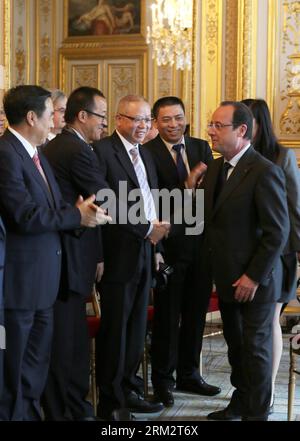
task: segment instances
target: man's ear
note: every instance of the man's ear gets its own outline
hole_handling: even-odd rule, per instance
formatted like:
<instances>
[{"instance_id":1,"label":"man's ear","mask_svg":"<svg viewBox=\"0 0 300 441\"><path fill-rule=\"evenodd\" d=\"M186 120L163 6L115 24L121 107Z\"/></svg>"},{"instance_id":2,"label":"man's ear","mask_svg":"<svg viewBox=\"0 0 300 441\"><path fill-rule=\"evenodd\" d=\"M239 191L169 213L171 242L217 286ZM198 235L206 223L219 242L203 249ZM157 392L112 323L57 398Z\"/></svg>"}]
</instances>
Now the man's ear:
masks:
<instances>
[{"instance_id":1,"label":"man's ear","mask_svg":"<svg viewBox=\"0 0 300 441\"><path fill-rule=\"evenodd\" d=\"M239 137L243 138L246 133L248 128L246 124L241 124L238 129L238 133Z\"/></svg>"},{"instance_id":2,"label":"man's ear","mask_svg":"<svg viewBox=\"0 0 300 441\"><path fill-rule=\"evenodd\" d=\"M77 118L80 122L85 123L87 119L87 112L83 110L82 110L77 114Z\"/></svg>"},{"instance_id":3,"label":"man's ear","mask_svg":"<svg viewBox=\"0 0 300 441\"><path fill-rule=\"evenodd\" d=\"M26 119L27 123L32 127L33 127L37 119L37 116L35 112L31 110L27 112Z\"/></svg>"}]
</instances>

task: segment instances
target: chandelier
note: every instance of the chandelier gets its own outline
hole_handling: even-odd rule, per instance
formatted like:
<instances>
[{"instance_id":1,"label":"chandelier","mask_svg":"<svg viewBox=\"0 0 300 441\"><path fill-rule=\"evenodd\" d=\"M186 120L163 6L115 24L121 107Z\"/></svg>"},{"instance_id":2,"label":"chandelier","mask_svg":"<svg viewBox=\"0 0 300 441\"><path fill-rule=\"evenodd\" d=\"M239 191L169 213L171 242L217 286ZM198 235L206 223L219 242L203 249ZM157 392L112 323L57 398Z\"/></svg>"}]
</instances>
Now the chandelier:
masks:
<instances>
[{"instance_id":1,"label":"chandelier","mask_svg":"<svg viewBox=\"0 0 300 441\"><path fill-rule=\"evenodd\" d=\"M191 69L192 57L192 22L193 0L156 0L151 6L152 12L152 27L147 26L147 44L152 43L153 50L152 54L152 58L156 60L158 66L165 65L175 65L177 70Z\"/></svg>"}]
</instances>

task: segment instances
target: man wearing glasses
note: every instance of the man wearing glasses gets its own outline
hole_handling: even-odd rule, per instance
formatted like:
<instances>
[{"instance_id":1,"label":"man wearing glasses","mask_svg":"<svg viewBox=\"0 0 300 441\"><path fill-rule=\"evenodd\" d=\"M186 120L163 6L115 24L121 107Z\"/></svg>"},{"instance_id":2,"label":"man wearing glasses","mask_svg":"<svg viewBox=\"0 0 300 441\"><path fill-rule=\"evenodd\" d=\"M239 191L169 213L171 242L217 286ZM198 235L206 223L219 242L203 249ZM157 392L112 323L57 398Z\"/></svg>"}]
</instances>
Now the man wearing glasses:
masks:
<instances>
[{"instance_id":1,"label":"man wearing glasses","mask_svg":"<svg viewBox=\"0 0 300 441\"><path fill-rule=\"evenodd\" d=\"M252 148L251 143L253 115L242 102L222 102L220 107L215 111L208 129L213 149L223 156L209 164L203 183L205 204L204 242L200 270L201 284L200 289L210 293L214 280L219 298L219 303L223 324L224 336L228 346L228 356L231 367L231 382L235 389L226 408L208 414L208 420L267 420L271 400L272 380L272 326L275 304L281 293L279 257L288 238L289 226L286 198L284 176L280 168L264 158Z\"/></svg>"},{"instance_id":2,"label":"man wearing glasses","mask_svg":"<svg viewBox=\"0 0 300 441\"><path fill-rule=\"evenodd\" d=\"M105 419L110 419L115 409L127 408L130 412L150 413L162 410L163 406L143 399L140 393L140 383L136 373L142 357L146 328L147 310L151 281L153 251L151 243L155 244L168 232L168 227L158 222L153 198L150 190L157 187L157 177L150 153L139 147L151 126L151 111L149 103L142 97L130 94L119 101L115 118L116 130L112 135L94 144L102 172L117 196L121 199L121 192L119 184L126 188L124 192L128 202L125 215L130 213L133 202L128 201L128 195L133 190L139 193L144 205L141 212L145 219L133 224L130 218L122 225L108 225L103 234L105 269L100 288L101 296L101 321L99 333L97 337L97 378L99 385L99 404L98 415Z\"/></svg>"},{"instance_id":3,"label":"man wearing glasses","mask_svg":"<svg viewBox=\"0 0 300 441\"><path fill-rule=\"evenodd\" d=\"M91 405L86 399L89 389L89 343L86 316L86 296L91 294L95 278L99 281L103 271L102 247L100 229L96 227L93 231L87 230L78 232L78 238L66 233L62 235L64 248L62 272L59 295L54 308L54 330L51 360L48 379L43 398L43 405L46 420L93 420L93 410ZM80 87L72 92L67 103L65 115L66 127L51 141L45 146L43 151L52 167L65 200L73 204L80 196L85 197L91 194L97 194L98 190L108 187L99 169L98 161L90 143L100 139L106 120L107 103L103 94L97 89L89 87Z\"/></svg>"},{"instance_id":4,"label":"man wearing glasses","mask_svg":"<svg viewBox=\"0 0 300 441\"><path fill-rule=\"evenodd\" d=\"M184 231L180 234L171 236L163 240L164 254L165 261L175 269L170 277L166 288L162 293L160 289L154 291L154 307L155 313L153 323L151 354L152 376L155 398L167 407L174 405L173 389L175 382L174 374L176 370L176 382L177 390L211 396L220 393L220 388L206 383L199 373L199 366L203 335L210 294L204 298L199 287L201 283L199 279L199 264L198 259L201 236L187 236ZM206 141L184 135L186 128L186 121L184 103L178 97L171 96L161 98L155 102L153 107L154 123L160 134L144 146L151 154L155 163L159 182L159 189L167 189L171 191L175 189L184 189L186 179L193 168L200 165L205 170L208 163L213 159L210 147ZM173 216L176 207L170 212Z\"/></svg>"},{"instance_id":5,"label":"man wearing glasses","mask_svg":"<svg viewBox=\"0 0 300 441\"><path fill-rule=\"evenodd\" d=\"M65 125L65 121L64 117L66 109L67 97L61 90L57 89L51 91L51 97L53 105L54 110L53 121L53 126L50 131L48 135L48 139L49 141L53 139L57 134L61 133L61 132Z\"/></svg>"}]
</instances>

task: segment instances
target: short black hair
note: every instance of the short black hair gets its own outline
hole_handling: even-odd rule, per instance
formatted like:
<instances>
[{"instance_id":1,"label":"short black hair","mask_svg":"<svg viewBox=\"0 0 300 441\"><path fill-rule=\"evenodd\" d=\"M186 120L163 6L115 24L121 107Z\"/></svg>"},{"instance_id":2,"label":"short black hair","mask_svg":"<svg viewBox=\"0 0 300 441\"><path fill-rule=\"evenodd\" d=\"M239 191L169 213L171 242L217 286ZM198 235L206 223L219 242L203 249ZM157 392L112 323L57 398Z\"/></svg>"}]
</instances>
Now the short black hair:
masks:
<instances>
[{"instance_id":1,"label":"short black hair","mask_svg":"<svg viewBox=\"0 0 300 441\"><path fill-rule=\"evenodd\" d=\"M98 96L102 98L105 98L103 93L99 89L86 86L84 86L76 89L71 93L68 99L65 113L64 118L67 124L73 123L77 117L78 113L83 110L88 110L93 111L95 106L94 97Z\"/></svg>"},{"instance_id":2,"label":"short black hair","mask_svg":"<svg viewBox=\"0 0 300 441\"><path fill-rule=\"evenodd\" d=\"M249 108L244 104L238 101L224 101L219 105L224 106L232 106L234 109L232 120L233 128L235 129L241 125L244 124L248 127L247 128L244 138L251 140L252 136L253 124L253 116Z\"/></svg>"},{"instance_id":3,"label":"short black hair","mask_svg":"<svg viewBox=\"0 0 300 441\"><path fill-rule=\"evenodd\" d=\"M3 103L5 113L8 121L10 125L17 125L23 122L26 118L28 111L34 111L40 118L46 108L46 100L51 97L51 93L47 90L39 86L33 85L20 85L15 87L8 90L4 96Z\"/></svg>"},{"instance_id":4,"label":"short black hair","mask_svg":"<svg viewBox=\"0 0 300 441\"><path fill-rule=\"evenodd\" d=\"M180 98L173 96L167 96L159 99L154 103L152 112L155 119L157 119L159 113L159 109L162 107L177 105L181 106L182 109L185 114L185 107L183 102Z\"/></svg>"}]
</instances>

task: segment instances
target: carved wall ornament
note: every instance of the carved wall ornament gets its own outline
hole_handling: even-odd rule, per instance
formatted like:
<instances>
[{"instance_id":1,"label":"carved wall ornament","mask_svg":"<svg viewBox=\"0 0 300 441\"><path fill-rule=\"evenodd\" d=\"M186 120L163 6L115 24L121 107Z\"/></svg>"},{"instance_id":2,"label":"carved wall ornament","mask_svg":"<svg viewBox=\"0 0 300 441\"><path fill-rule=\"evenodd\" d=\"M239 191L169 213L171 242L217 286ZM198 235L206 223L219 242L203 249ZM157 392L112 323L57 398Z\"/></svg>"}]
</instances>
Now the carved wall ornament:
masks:
<instances>
[{"instance_id":1,"label":"carved wall ornament","mask_svg":"<svg viewBox=\"0 0 300 441\"><path fill-rule=\"evenodd\" d=\"M281 62L280 83L281 87L280 96L280 101L285 104L283 108L281 105L281 111L279 119L279 125L280 135L292 137L296 135L299 143L300 125L300 1L285 1L283 5L283 15L281 45Z\"/></svg>"},{"instance_id":2,"label":"carved wall ornament","mask_svg":"<svg viewBox=\"0 0 300 441\"><path fill-rule=\"evenodd\" d=\"M25 83L25 68L26 64L25 57L25 51L23 45L23 29L21 26L18 28L17 35L17 45L15 53L15 65L17 70L17 74L16 85Z\"/></svg>"}]
</instances>

